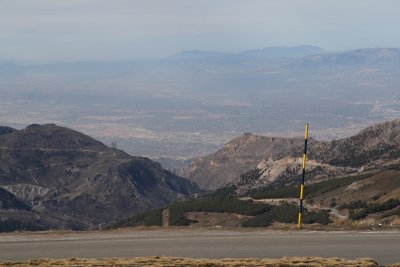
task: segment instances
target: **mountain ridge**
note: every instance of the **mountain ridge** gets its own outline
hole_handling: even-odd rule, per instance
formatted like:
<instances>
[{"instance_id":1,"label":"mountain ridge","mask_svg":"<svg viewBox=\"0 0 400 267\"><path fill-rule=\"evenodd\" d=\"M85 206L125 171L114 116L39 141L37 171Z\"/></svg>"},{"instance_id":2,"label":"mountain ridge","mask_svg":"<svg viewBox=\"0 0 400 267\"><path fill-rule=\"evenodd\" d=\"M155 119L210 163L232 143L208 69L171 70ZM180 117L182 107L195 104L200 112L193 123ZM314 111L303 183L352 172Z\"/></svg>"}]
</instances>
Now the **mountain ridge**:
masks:
<instances>
[{"instance_id":1,"label":"mountain ridge","mask_svg":"<svg viewBox=\"0 0 400 267\"><path fill-rule=\"evenodd\" d=\"M0 187L10 193L2 201L12 200L10 194L29 207L30 215L25 208L23 213L15 209L15 214L0 211L0 217L14 219L18 218L22 221L36 220L35 222L45 228L49 227L65 229L89 229L118 217L141 212L153 208L165 205L181 197L187 196L198 191L197 186L185 179L177 176L163 169L161 165L143 157L133 157L120 150L108 147L96 140L79 132L52 124L43 125L33 124L23 129L6 134L0 135L0 151L1 155L0 176Z\"/></svg>"},{"instance_id":2,"label":"mountain ridge","mask_svg":"<svg viewBox=\"0 0 400 267\"><path fill-rule=\"evenodd\" d=\"M181 171L182 175L197 183L202 189L213 190L235 182L240 183L240 176L255 169L260 170L260 176L249 187L264 186L274 182L289 183L299 175L304 142L303 138L282 138L266 137L249 134L234 139L227 143L222 149L211 155L193 160L191 164ZM316 180L339 175L347 175L365 170L383 168L400 162L400 120L395 120L374 125L366 128L352 137L328 142L309 139L309 161L307 173L310 180ZM247 147L257 147L259 151L250 155L246 152ZM272 140L280 140L275 145L280 149L273 149ZM247 185L242 190L250 190Z\"/></svg>"},{"instance_id":3,"label":"mountain ridge","mask_svg":"<svg viewBox=\"0 0 400 267\"><path fill-rule=\"evenodd\" d=\"M293 47L283 46L267 47L259 49L250 49L235 53L213 51L199 50L185 50L171 56L170 58L177 59L198 59L235 58L233 57L244 59L263 59L286 58L298 58L316 54L321 54L326 52L325 50L319 47L310 45L300 45L298 46L291 46Z\"/></svg>"},{"instance_id":4,"label":"mountain ridge","mask_svg":"<svg viewBox=\"0 0 400 267\"><path fill-rule=\"evenodd\" d=\"M307 55L297 62L303 66L332 65L352 65L375 64L380 64L399 63L400 57L400 48L364 48L362 49L357 49L348 51L331 53L320 54L312 55Z\"/></svg>"}]
</instances>

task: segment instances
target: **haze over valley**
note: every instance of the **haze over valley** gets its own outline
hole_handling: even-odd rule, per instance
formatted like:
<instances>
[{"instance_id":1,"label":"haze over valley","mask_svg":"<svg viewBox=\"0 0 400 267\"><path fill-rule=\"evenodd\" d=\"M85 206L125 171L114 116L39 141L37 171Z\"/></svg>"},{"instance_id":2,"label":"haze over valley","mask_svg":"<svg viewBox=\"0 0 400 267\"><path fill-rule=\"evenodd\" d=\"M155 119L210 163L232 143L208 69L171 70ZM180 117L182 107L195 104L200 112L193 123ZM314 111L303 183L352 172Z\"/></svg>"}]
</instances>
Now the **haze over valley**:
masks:
<instances>
[{"instance_id":1,"label":"haze over valley","mask_svg":"<svg viewBox=\"0 0 400 267\"><path fill-rule=\"evenodd\" d=\"M400 91L398 87L400 74L400 48L377 48L340 51L329 51L313 46L277 47L249 50L237 53L197 51L185 51L165 58L124 61L51 63L43 64L0 61L0 97L1 101L0 124L20 129L31 123L54 123L74 128L133 155L182 160L206 155L219 149L224 143L247 132L270 136L292 137L301 135L305 120L312 123L312 137L323 140L336 139L352 135L364 127L380 121L395 119L400 115Z\"/></svg>"}]
</instances>

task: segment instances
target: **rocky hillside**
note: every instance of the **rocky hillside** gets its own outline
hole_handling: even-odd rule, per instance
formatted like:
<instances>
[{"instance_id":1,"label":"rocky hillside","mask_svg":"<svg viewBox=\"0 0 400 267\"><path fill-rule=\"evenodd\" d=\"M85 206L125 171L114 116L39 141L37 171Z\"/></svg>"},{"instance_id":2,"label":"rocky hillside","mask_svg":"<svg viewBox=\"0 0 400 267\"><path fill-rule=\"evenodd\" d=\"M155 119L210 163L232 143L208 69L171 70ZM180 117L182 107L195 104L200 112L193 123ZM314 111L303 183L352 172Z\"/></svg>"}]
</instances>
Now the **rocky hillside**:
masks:
<instances>
[{"instance_id":1,"label":"rocky hillside","mask_svg":"<svg viewBox=\"0 0 400 267\"><path fill-rule=\"evenodd\" d=\"M22 130L18 131L4 127L0 128L0 209L1 225L5 226L6 231L10 223L18 222L21 228L34 228L45 229L49 228L76 229L96 228L100 224L108 222L116 218L136 214L155 207L163 206L181 197L190 195L198 190L194 184L163 169L161 165L146 158L133 157L118 149L110 148L88 136L70 129L52 125L37 125L33 124Z\"/></svg>"},{"instance_id":2,"label":"rocky hillside","mask_svg":"<svg viewBox=\"0 0 400 267\"><path fill-rule=\"evenodd\" d=\"M266 186L273 183L284 184L295 182L301 171L301 164L303 149L303 138L290 139L265 137L253 135L244 135L226 144L224 148L212 155L194 160L190 166L183 170L183 175L199 184L202 188L210 190L222 187L233 182L242 192L258 187ZM359 134L345 139L322 142L311 139L309 145L308 181L316 181L326 179L330 177L353 174L368 170L377 170L398 164L400 160L400 119L375 125L362 130ZM243 175L251 171L255 171L249 175Z\"/></svg>"},{"instance_id":3,"label":"rocky hillside","mask_svg":"<svg viewBox=\"0 0 400 267\"><path fill-rule=\"evenodd\" d=\"M340 166L358 168L377 168L387 165L400 160L400 120L394 120L374 125L363 130L357 135L344 139L324 143L320 142L314 143L314 146L310 146L310 158L336 166Z\"/></svg>"},{"instance_id":4,"label":"rocky hillside","mask_svg":"<svg viewBox=\"0 0 400 267\"><path fill-rule=\"evenodd\" d=\"M245 134L242 136L234 139L226 144L222 149L211 155L193 160L189 167L185 168L181 173L184 177L187 177L204 189L209 190L213 190L222 187L236 179L240 175L254 169L263 159L274 160L279 159L279 155L293 150L303 144L304 140L300 138L296 139L279 138L259 136L251 134Z\"/></svg>"}]
</instances>

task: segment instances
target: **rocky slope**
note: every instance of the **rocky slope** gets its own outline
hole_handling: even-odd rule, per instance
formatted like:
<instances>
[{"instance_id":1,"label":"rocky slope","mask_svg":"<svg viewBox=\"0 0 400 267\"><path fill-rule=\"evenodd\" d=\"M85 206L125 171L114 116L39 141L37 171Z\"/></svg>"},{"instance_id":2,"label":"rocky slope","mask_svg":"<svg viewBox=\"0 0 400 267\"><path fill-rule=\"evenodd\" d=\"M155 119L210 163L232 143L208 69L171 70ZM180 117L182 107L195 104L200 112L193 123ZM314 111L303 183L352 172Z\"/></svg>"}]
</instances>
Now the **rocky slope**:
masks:
<instances>
[{"instance_id":1,"label":"rocky slope","mask_svg":"<svg viewBox=\"0 0 400 267\"><path fill-rule=\"evenodd\" d=\"M2 221L17 220L26 225L30 223L41 228L86 229L96 227L100 224L108 222L116 218L135 214L156 207L163 206L181 197L190 195L198 190L194 184L163 169L161 165L146 158L133 157L118 149L110 148L99 142L83 134L70 129L52 125L37 125L33 124L22 130L18 131L5 128L0 128L0 216Z\"/></svg>"},{"instance_id":2,"label":"rocky slope","mask_svg":"<svg viewBox=\"0 0 400 267\"><path fill-rule=\"evenodd\" d=\"M195 182L201 187L208 190L213 190L221 187L233 181L240 175L252 170L264 159L273 161L279 158L278 156L286 152L291 151L303 144L304 140L300 138L296 139L279 138L259 136L251 134L246 134L242 136L234 139L226 144L222 149L211 155L193 160L189 167L183 169L181 173L184 176Z\"/></svg>"},{"instance_id":3,"label":"rocky slope","mask_svg":"<svg viewBox=\"0 0 400 267\"><path fill-rule=\"evenodd\" d=\"M329 142L319 142L310 148L310 157L320 162L325 162L332 165L339 166L359 168L378 168L400 160L400 120L395 120L374 125L370 127L366 128L356 135L348 138Z\"/></svg>"},{"instance_id":4,"label":"rocky slope","mask_svg":"<svg viewBox=\"0 0 400 267\"><path fill-rule=\"evenodd\" d=\"M265 137L253 135L244 135L226 144L224 148L212 155L194 160L190 166L183 170L183 175L199 184L202 188L210 190L222 187L230 183L236 184L240 191L244 191L268 185L272 183L289 184L297 180L301 170L301 164L304 140L300 138L289 139ZM357 135L344 139L325 142L310 139L309 146L309 163L307 169L309 181L315 181L343 175L355 174L364 171L381 169L398 164L400 160L400 120L394 120L369 127L363 130ZM257 173L242 179L238 177L256 169Z\"/></svg>"}]
</instances>

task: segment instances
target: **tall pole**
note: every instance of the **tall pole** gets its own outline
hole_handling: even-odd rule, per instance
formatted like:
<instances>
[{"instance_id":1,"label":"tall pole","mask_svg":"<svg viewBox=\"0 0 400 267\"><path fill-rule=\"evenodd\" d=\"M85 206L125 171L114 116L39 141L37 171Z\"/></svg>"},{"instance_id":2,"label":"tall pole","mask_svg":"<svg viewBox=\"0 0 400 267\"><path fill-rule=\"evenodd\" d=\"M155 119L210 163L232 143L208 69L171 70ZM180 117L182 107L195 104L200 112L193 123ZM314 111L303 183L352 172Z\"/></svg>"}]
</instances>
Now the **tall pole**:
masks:
<instances>
[{"instance_id":1,"label":"tall pole","mask_svg":"<svg viewBox=\"0 0 400 267\"><path fill-rule=\"evenodd\" d=\"M303 207L304 191L304 184L306 172L307 158L307 149L309 130L309 123L306 123L305 130L305 134L304 151L302 165L302 178L300 188L300 195L299 202L300 202L299 206L298 223L297 227L300 231L301 228L302 220Z\"/></svg>"}]
</instances>

